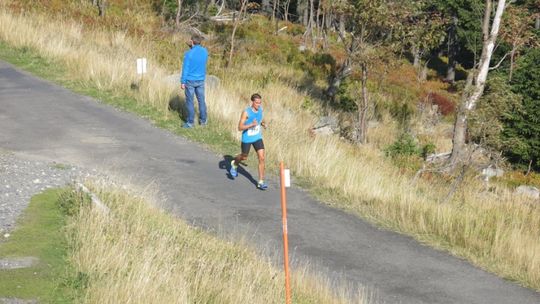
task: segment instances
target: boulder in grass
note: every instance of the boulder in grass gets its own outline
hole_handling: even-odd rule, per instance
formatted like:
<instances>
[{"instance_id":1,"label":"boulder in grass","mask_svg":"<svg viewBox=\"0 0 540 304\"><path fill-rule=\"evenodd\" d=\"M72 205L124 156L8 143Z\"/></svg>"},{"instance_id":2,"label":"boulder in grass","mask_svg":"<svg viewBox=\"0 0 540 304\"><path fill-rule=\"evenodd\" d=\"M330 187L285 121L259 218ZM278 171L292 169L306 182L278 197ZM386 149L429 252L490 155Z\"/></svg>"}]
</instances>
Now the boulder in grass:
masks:
<instances>
[{"instance_id":1,"label":"boulder in grass","mask_svg":"<svg viewBox=\"0 0 540 304\"><path fill-rule=\"evenodd\" d=\"M515 189L514 194L526 197L532 199L536 199L536 200L540 199L540 191L538 188L530 186L522 185Z\"/></svg>"},{"instance_id":2,"label":"boulder in grass","mask_svg":"<svg viewBox=\"0 0 540 304\"><path fill-rule=\"evenodd\" d=\"M481 173L484 178L485 181L489 181L490 178L495 177L502 177L504 174L504 170L496 167L490 166L489 167L482 169Z\"/></svg>"},{"instance_id":3,"label":"boulder in grass","mask_svg":"<svg viewBox=\"0 0 540 304\"><path fill-rule=\"evenodd\" d=\"M206 78L205 84L207 89L215 89L219 88L221 80L216 76L212 75L208 75Z\"/></svg>"},{"instance_id":4,"label":"boulder in grass","mask_svg":"<svg viewBox=\"0 0 540 304\"><path fill-rule=\"evenodd\" d=\"M340 132L340 129L339 124L337 118L329 116L324 116L319 119L319 120L310 131L313 135L319 134L322 135L328 135L335 134Z\"/></svg>"}]
</instances>

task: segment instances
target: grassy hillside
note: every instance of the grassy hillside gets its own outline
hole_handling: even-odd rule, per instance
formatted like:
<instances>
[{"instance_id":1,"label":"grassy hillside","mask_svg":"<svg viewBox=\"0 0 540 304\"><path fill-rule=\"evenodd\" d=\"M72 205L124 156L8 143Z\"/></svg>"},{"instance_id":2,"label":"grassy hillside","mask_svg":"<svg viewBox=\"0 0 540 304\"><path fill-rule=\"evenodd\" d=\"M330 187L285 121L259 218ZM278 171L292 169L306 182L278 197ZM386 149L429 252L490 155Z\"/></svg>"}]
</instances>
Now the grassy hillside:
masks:
<instances>
[{"instance_id":1,"label":"grassy hillside","mask_svg":"<svg viewBox=\"0 0 540 304\"><path fill-rule=\"evenodd\" d=\"M370 85L378 116L369 133L370 143L359 147L337 136L311 137L307 131L322 113L333 110L324 109L320 97L325 83L324 74L333 64L329 57L311 53L300 53L297 47L298 35L295 31L278 36L268 34L272 26L262 17L255 17L243 26L239 34L240 44L233 66L227 69L222 67L220 58L226 41L228 26L208 24L206 28L209 38L206 44L211 50L210 70L222 79L222 86L207 92L211 126L209 130L180 130L177 113L169 110L169 104L179 91L163 81L166 76L179 70L181 53L186 49L183 43L187 37L187 30L179 32L172 31L142 5L128 11L121 9L143 1L114 1L107 17L99 20L93 7L80 1L65 2L46 1L50 6L30 6L24 1L9 0L0 11L0 39L16 50L27 50L63 67L63 81L82 91L103 92L126 100L127 107L153 119L160 125L196 139L198 133L213 132L214 136L205 137L206 142L220 151L235 151L236 147L230 139L239 138L236 128L239 112L247 103L247 99L254 91L262 94L270 127L264 135L269 169L275 172L278 160L284 160L302 184L330 204L362 216L389 228L409 234L436 247L446 249L490 271L540 290L540 219L540 206L513 196L509 188L498 184L484 191L483 184L474 174L467 175L464 184L452 200L444 204L440 203L449 191L449 177L427 175L412 185L413 174L421 160L416 156L395 160L385 157L384 148L395 141L400 132L394 109L416 107L419 98L427 92L435 91L453 98L444 84L435 80L423 85L414 80L414 71L407 62L398 61L392 65L393 74L377 73ZM431 128L423 128L420 117L414 117L411 126L426 143L434 143L439 151L447 151L450 143L451 117L444 119ZM150 59L150 71L136 91L130 89L131 84L139 81L133 70L134 59L143 55ZM326 51L339 58L339 47L335 46ZM220 138L227 138L224 145Z\"/></svg>"}]
</instances>

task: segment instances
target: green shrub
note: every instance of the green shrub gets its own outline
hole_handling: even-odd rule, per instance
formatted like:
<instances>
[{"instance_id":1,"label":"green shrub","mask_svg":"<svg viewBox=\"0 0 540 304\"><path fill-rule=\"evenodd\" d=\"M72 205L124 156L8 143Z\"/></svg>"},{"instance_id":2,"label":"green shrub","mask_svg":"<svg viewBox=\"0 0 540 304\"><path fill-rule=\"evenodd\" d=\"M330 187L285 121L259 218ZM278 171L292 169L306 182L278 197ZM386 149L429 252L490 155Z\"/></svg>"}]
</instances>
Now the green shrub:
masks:
<instances>
[{"instance_id":1,"label":"green shrub","mask_svg":"<svg viewBox=\"0 0 540 304\"><path fill-rule=\"evenodd\" d=\"M421 155L422 151L418 146L414 138L408 133L403 133L395 142L384 149L386 156L394 158L398 156L406 156Z\"/></svg>"},{"instance_id":2,"label":"green shrub","mask_svg":"<svg viewBox=\"0 0 540 304\"><path fill-rule=\"evenodd\" d=\"M58 201L60 209L62 213L68 216L73 216L78 214L81 206L86 205L91 203L91 198L85 193L81 191L73 189L69 189L61 194Z\"/></svg>"},{"instance_id":3,"label":"green shrub","mask_svg":"<svg viewBox=\"0 0 540 304\"><path fill-rule=\"evenodd\" d=\"M428 142L421 147L421 154L422 158L426 159L428 155L435 153L436 149L436 145L431 142Z\"/></svg>"}]
</instances>

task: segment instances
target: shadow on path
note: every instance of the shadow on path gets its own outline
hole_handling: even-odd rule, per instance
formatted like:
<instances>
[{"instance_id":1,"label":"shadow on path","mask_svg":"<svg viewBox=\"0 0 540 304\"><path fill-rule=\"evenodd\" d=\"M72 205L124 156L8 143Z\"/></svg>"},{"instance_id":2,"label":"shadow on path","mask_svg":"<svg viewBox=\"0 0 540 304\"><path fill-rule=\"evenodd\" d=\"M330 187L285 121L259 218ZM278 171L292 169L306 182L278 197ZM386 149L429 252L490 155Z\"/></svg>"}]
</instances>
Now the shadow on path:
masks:
<instances>
[{"instance_id":1,"label":"shadow on path","mask_svg":"<svg viewBox=\"0 0 540 304\"><path fill-rule=\"evenodd\" d=\"M224 155L222 160L219 163L219 168L226 171L226 175L228 179L233 180L235 179L229 172L231 162L234 158L233 156L229 155ZM239 176L241 175L248 179L252 184L256 186L258 182L257 181L247 170L246 170L241 166L246 166L248 165L243 162L241 162L238 167L237 170Z\"/></svg>"}]
</instances>

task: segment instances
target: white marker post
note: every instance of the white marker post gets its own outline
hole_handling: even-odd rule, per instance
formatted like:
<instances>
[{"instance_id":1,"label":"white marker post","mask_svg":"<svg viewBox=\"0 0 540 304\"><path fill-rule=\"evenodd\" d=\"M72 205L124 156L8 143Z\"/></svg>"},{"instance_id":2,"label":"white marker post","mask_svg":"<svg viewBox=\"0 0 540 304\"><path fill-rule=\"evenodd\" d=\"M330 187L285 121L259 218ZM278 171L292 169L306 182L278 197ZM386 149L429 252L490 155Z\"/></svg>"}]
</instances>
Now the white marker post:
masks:
<instances>
[{"instance_id":1,"label":"white marker post","mask_svg":"<svg viewBox=\"0 0 540 304\"><path fill-rule=\"evenodd\" d=\"M143 74L147 73L147 59L145 58L138 58L137 61L137 74L141 75L140 82L141 83L143 78ZM140 88L140 83L139 86Z\"/></svg>"}]
</instances>

